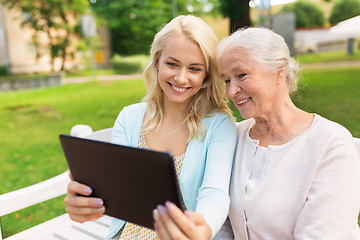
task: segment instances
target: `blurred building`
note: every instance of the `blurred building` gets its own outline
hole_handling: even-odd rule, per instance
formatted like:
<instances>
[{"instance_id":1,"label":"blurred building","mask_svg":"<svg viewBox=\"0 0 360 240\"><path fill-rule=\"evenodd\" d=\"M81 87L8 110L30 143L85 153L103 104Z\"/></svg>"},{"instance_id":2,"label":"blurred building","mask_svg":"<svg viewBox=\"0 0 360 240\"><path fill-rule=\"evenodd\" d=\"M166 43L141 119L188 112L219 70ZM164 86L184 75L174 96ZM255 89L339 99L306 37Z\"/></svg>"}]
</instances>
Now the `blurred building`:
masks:
<instances>
[{"instance_id":1,"label":"blurred building","mask_svg":"<svg viewBox=\"0 0 360 240\"><path fill-rule=\"evenodd\" d=\"M9 73L14 74L23 74L47 72L51 72L50 55L47 51L37 52L34 44L32 40L32 36L33 30L29 28L23 27L21 25L23 18L26 17L21 11L14 10L10 10L0 4L0 66L7 67ZM105 67L109 65L111 52L109 41L110 36L106 29L101 28L100 41L105 43L103 49L101 49L103 56L101 66ZM87 54L76 54L74 59L67 58L65 62L65 69L80 68L79 65L85 64L82 57ZM61 68L61 60L56 58L54 65L55 72ZM70 51L76 52L77 39L73 39L73 47L70 46ZM47 41L45 34L40 41Z\"/></svg>"}]
</instances>

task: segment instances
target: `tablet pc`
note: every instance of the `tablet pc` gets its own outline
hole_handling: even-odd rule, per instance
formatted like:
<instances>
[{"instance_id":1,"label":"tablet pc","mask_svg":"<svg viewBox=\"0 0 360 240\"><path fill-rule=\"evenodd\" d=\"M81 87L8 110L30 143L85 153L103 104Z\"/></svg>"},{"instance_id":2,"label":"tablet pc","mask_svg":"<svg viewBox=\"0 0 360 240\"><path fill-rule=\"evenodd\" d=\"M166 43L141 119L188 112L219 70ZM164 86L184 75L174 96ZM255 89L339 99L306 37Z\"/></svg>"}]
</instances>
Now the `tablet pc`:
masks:
<instances>
[{"instance_id":1,"label":"tablet pc","mask_svg":"<svg viewBox=\"0 0 360 240\"><path fill-rule=\"evenodd\" d=\"M59 137L63 151L73 178L74 180L87 185L93 189L91 196L103 199L106 211L105 214L152 229L154 230L152 212L159 204L163 204L167 201L171 201L184 211L172 155L167 153L136 148L104 142L75 137L70 135L60 134Z\"/></svg>"}]
</instances>

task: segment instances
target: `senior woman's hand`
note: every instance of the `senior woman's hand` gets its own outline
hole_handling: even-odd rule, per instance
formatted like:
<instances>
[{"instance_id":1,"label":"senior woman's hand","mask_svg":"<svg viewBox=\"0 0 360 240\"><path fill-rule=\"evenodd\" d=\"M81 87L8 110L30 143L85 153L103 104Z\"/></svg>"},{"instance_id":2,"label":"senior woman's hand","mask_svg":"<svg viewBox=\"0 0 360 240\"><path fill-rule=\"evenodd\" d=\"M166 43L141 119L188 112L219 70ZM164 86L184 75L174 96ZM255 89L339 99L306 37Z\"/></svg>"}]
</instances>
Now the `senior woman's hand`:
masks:
<instances>
[{"instance_id":1,"label":"senior woman's hand","mask_svg":"<svg viewBox=\"0 0 360 240\"><path fill-rule=\"evenodd\" d=\"M65 196L64 202L66 206L66 211L69 215L72 220L82 223L88 221L92 221L97 219L100 217L104 216L105 208L103 204L103 200L98 198L86 197L84 196L89 196L92 192L91 188L87 186L76 181L72 180L71 174L69 171L69 175L72 181L68 184L68 188L66 198Z\"/></svg>"},{"instance_id":2,"label":"senior woman's hand","mask_svg":"<svg viewBox=\"0 0 360 240\"><path fill-rule=\"evenodd\" d=\"M155 229L161 240L180 239L207 240L211 238L211 230L209 226L206 222L202 215L198 213L187 211L184 213L174 204L170 202L166 202L165 206L160 205L154 210L153 215L155 222Z\"/></svg>"}]
</instances>

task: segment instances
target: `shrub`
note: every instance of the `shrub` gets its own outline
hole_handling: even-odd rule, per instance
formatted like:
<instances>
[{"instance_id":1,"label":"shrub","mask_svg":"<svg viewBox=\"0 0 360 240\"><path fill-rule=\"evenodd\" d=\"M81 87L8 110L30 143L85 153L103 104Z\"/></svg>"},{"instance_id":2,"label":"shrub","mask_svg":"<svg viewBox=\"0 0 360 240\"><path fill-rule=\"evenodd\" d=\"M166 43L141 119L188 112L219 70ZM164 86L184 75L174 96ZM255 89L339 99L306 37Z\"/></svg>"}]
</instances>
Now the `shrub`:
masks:
<instances>
[{"instance_id":1,"label":"shrub","mask_svg":"<svg viewBox=\"0 0 360 240\"><path fill-rule=\"evenodd\" d=\"M324 18L324 14L320 7L319 7L314 3L307 0L299 0L297 1L286 5L282 8L281 12L287 12L292 11L295 13L296 17L296 27L306 27L319 26L323 26L325 21Z\"/></svg>"},{"instance_id":2,"label":"shrub","mask_svg":"<svg viewBox=\"0 0 360 240\"><path fill-rule=\"evenodd\" d=\"M333 6L330 16L329 20L330 24L336 24L344 20L360 15L360 0L338 0Z\"/></svg>"},{"instance_id":3,"label":"shrub","mask_svg":"<svg viewBox=\"0 0 360 240\"><path fill-rule=\"evenodd\" d=\"M5 66L0 66L0 76L7 76L8 75L7 72L7 67Z\"/></svg>"},{"instance_id":4,"label":"shrub","mask_svg":"<svg viewBox=\"0 0 360 240\"><path fill-rule=\"evenodd\" d=\"M136 73L141 71L141 63L139 62L132 62L125 60L120 55L116 54L115 54L112 59L111 61L113 69L119 74L129 74Z\"/></svg>"}]
</instances>

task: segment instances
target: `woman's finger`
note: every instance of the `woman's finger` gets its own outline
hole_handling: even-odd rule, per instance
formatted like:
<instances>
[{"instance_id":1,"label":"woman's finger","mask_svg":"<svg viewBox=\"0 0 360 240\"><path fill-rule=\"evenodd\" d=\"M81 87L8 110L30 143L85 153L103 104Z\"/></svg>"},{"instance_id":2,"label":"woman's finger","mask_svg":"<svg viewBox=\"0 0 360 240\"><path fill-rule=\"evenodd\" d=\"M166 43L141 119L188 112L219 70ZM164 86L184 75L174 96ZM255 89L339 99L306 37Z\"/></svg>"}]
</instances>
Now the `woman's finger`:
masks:
<instances>
[{"instance_id":1,"label":"woman's finger","mask_svg":"<svg viewBox=\"0 0 360 240\"><path fill-rule=\"evenodd\" d=\"M73 194L78 194L82 195L87 196L91 195L92 191L92 189L88 186L75 181L71 181L68 185L68 193Z\"/></svg>"},{"instance_id":2,"label":"woman's finger","mask_svg":"<svg viewBox=\"0 0 360 240\"><path fill-rule=\"evenodd\" d=\"M103 214L105 211L105 207L98 207L100 208L92 207L80 207L76 206L76 207L72 205L66 205L66 207L65 209L67 213L77 215L96 215Z\"/></svg>"},{"instance_id":3,"label":"woman's finger","mask_svg":"<svg viewBox=\"0 0 360 240\"><path fill-rule=\"evenodd\" d=\"M103 216L104 216L103 214L95 215L81 215L69 214L69 215L72 220L77 222L82 223L90 221L94 221Z\"/></svg>"},{"instance_id":4,"label":"woman's finger","mask_svg":"<svg viewBox=\"0 0 360 240\"><path fill-rule=\"evenodd\" d=\"M73 181L72 175L70 170L68 170L68 174L71 181Z\"/></svg>"},{"instance_id":5,"label":"woman's finger","mask_svg":"<svg viewBox=\"0 0 360 240\"><path fill-rule=\"evenodd\" d=\"M103 202L103 200L99 198L86 197L75 195L77 194L67 194L64 200L65 205L69 206L78 207L88 207L99 208L104 207Z\"/></svg>"},{"instance_id":6,"label":"woman's finger","mask_svg":"<svg viewBox=\"0 0 360 240\"><path fill-rule=\"evenodd\" d=\"M159 205L157 208L161 222L164 225L167 232L170 236L170 239L188 239L184 233L183 233L179 227L170 216L167 211L167 210L168 209L163 206Z\"/></svg>"},{"instance_id":7,"label":"woman's finger","mask_svg":"<svg viewBox=\"0 0 360 240\"><path fill-rule=\"evenodd\" d=\"M157 209L156 208L153 212L153 217L155 222L154 225L155 230L157 233L158 237L162 240L171 240L171 238L168 232L161 219L160 218L159 213Z\"/></svg>"},{"instance_id":8,"label":"woman's finger","mask_svg":"<svg viewBox=\"0 0 360 240\"><path fill-rule=\"evenodd\" d=\"M193 221L192 216L189 215L187 216L174 204L170 202L166 202L165 206L168 213L171 218L176 225L179 230L189 238L192 239L196 239L197 235L196 227L194 222Z\"/></svg>"}]
</instances>

